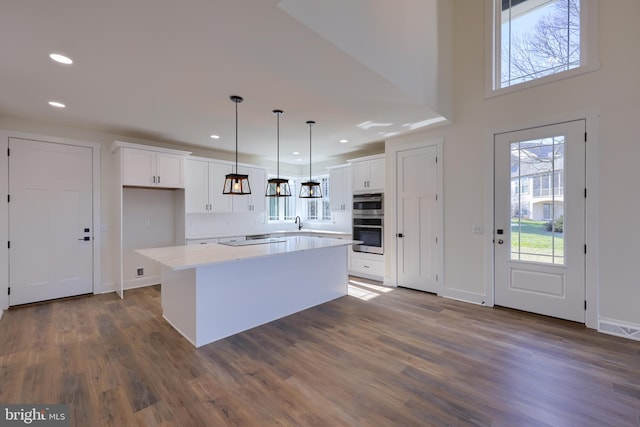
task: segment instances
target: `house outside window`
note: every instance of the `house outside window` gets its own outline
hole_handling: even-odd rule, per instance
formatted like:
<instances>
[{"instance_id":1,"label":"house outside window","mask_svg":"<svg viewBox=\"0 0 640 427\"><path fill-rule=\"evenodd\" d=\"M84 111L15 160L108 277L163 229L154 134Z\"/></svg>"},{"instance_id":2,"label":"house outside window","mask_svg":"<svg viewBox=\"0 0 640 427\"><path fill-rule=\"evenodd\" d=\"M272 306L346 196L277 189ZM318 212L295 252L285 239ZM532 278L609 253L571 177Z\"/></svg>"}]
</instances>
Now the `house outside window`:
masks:
<instances>
[{"instance_id":1,"label":"house outside window","mask_svg":"<svg viewBox=\"0 0 640 427\"><path fill-rule=\"evenodd\" d=\"M491 10L490 14L492 21L488 28L492 30L491 44L489 50L491 55L490 68L487 73L489 81L487 95L491 96L552 81L593 70L599 67L597 56L597 18L598 0L486 0Z\"/></svg>"},{"instance_id":2,"label":"house outside window","mask_svg":"<svg viewBox=\"0 0 640 427\"><path fill-rule=\"evenodd\" d=\"M296 194L297 196L296 187L296 181L290 179L290 187L292 195L291 197L268 197L268 218L269 222L294 221L296 214ZM270 176L269 178L276 177L274 176Z\"/></svg>"},{"instance_id":3,"label":"house outside window","mask_svg":"<svg viewBox=\"0 0 640 427\"><path fill-rule=\"evenodd\" d=\"M315 182L319 182L322 190L323 197L320 199L304 199L306 202L307 221L331 221L330 200L330 194L329 175L314 177Z\"/></svg>"}]
</instances>

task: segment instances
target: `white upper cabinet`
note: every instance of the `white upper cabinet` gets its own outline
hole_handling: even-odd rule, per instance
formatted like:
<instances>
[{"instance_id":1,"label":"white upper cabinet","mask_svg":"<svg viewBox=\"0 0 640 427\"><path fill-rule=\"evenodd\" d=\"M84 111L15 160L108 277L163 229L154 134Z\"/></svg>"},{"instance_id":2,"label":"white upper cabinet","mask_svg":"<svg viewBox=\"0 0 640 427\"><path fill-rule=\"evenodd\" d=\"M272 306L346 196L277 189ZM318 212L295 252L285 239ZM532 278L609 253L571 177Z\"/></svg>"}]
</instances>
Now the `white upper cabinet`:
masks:
<instances>
[{"instance_id":1,"label":"white upper cabinet","mask_svg":"<svg viewBox=\"0 0 640 427\"><path fill-rule=\"evenodd\" d=\"M225 175L231 173L231 165L227 164L191 158L186 160L186 167L185 204L187 213L199 213L232 212L232 204L231 197L222 194Z\"/></svg>"},{"instance_id":2,"label":"white upper cabinet","mask_svg":"<svg viewBox=\"0 0 640 427\"><path fill-rule=\"evenodd\" d=\"M352 161L353 189L354 192L363 192L384 191L385 177L385 173L384 156L374 156L365 160L356 159Z\"/></svg>"},{"instance_id":3,"label":"white upper cabinet","mask_svg":"<svg viewBox=\"0 0 640 427\"><path fill-rule=\"evenodd\" d=\"M352 211L352 169L350 165L331 168L330 171L330 207L331 211Z\"/></svg>"},{"instance_id":4,"label":"white upper cabinet","mask_svg":"<svg viewBox=\"0 0 640 427\"><path fill-rule=\"evenodd\" d=\"M238 171L239 174L247 174L249 178L249 182L251 189L251 194L242 196L225 196L233 199L233 212L249 212L262 214L266 212L266 201L265 192L267 177L266 169L244 166L239 166Z\"/></svg>"},{"instance_id":5,"label":"white upper cabinet","mask_svg":"<svg viewBox=\"0 0 640 427\"><path fill-rule=\"evenodd\" d=\"M122 185L144 187L175 188L185 188L185 170L184 166L185 158L189 153L185 152L127 143L116 141L112 149L121 151Z\"/></svg>"}]
</instances>

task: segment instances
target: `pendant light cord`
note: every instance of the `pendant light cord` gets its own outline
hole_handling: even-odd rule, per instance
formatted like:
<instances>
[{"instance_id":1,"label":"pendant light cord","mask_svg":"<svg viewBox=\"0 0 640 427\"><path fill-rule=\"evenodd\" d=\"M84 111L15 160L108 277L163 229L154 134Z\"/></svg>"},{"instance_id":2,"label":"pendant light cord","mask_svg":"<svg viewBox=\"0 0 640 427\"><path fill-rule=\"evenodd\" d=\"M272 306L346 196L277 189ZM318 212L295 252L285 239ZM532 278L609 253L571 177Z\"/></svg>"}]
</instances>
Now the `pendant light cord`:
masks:
<instances>
[{"instance_id":1,"label":"pendant light cord","mask_svg":"<svg viewBox=\"0 0 640 427\"><path fill-rule=\"evenodd\" d=\"M310 154L309 152L310 166L309 171L310 175L309 182L312 182L312 129L312 125L316 123L313 121L307 121L307 124L309 124L309 136Z\"/></svg>"},{"instance_id":2,"label":"pendant light cord","mask_svg":"<svg viewBox=\"0 0 640 427\"><path fill-rule=\"evenodd\" d=\"M283 111L278 111L276 112L277 116L277 176L278 180L280 178L279 175L279 126L280 116L282 112Z\"/></svg>"},{"instance_id":3,"label":"pendant light cord","mask_svg":"<svg viewBox=\"0 0 640 427\"><path fill-rule=\"evenodd\" d=\"M235 173L238 174L238 104L239 100L235 100L235 152L236 150L235 157L235 163L236 168L235 169Z\"/></svg>"}]
</instances>

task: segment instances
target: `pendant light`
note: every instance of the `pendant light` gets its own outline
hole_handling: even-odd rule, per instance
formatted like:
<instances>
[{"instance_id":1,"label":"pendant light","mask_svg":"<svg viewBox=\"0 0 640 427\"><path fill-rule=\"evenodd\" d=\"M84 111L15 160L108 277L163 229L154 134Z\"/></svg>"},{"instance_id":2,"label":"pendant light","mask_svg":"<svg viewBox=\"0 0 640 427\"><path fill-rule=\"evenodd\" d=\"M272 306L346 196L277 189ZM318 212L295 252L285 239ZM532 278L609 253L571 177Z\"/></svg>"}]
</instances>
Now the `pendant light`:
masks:
<instances>
[{"instance_id":1,"label":"pendant light","mask_svg":"<svg viewBox=\"0 0 640 427\"><path fill-rule=\"evenodd\" d=\"M252 193L249 184L248 175L238 174L238 104L242 102L243 98L239 96L234 95L230 96L230 100L235 103L235 138L236 148L235 173L225 175L225 181L223 189L223 194L230 195L247 195Z\"/></svg>"},{"instance_id":2,"label":"pendant light","mask_svg":"<svg viewBox=\"0 0 640 427\"><path fill-rule=\"evenodd\" d=\"M280 117L283 112L282 110L273 110L273 112L277 117L277 174L276 178L272 178L268 180L266 190L265 197L287 197L291 196L291 193L289 183L287 179L281 179L279 175L279 129Z\"/></svg>"},{"instance_id":3,"label":"pendant light","mask_svg":"<svg viewBox=\"0 0 640 427\"><path fill-rule=\"evenodd\" d=\"M313 124L315 124L315 121L309 121L305 122L309 125L309 144L310 148L309 157L309 173L310 177L308 182L302 182L301 187L299 198L322 198L322 193L320 185L318 182L312 181L312 171L311 167L312 163L311 158L311 129Z\"/></svg>"}]
</instances>

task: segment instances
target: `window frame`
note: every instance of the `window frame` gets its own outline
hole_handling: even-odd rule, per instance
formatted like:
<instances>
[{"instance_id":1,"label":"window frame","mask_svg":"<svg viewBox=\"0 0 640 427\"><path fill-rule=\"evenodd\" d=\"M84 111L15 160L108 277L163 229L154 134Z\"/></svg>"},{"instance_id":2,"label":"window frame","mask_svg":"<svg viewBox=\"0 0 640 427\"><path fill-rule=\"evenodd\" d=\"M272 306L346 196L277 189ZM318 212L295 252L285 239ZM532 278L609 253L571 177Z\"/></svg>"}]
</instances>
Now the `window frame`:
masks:
<instances>
[{"instance_id":1,"label":"window frame","mask_svg":"<svg viewBox=\"0 0 640 427\"><path fill-rule=\"evenodd\" d=\"M318 223L328 223L333 221L332 212L330 208L330 174L323 174L312 177L313 181L319 182L322 188L323 196L321 199L300 199L304 201L304 207L305 219L307 222ZM313 219L309 219L309 203L315 203L317 211L323 216L321 218ZM326 185L322 182L326 178ZM328 218L324 217L328 211ZM318 204L320 204L319 209L318 208Z\"/></svg>"},{"instance_id":2,"label":"window frame","mask_svg":"<svg viewBox=\"0 0 640 427\"><path fill-rule=\"evenodd\" d=\"M267 201L267 211L266 213L267 223L287 223L293 221L297 215L298 209L297 200L291 200L298 197L296 191L298 189L297 182L299 180L289 177L281 177L290 181L289 183L292 194L290 197L265 197L268 199L272 199ZM286 216L285 207L284 205L279 205L278 212L278 219L272 219L271 212L271 201L274 200L278 202L282 199L289 199L290 213L293 209L293 215ZM268 178L275 178L275 175L268 175Z\"/></svg>"},{"instance_id":3,"label":"window frame","mask_svg":"<svg viewBox=\"0 0 640 427\"><path fill-rule=\"evenodd\" d=\"M581 58L579 67L545 76L535 79L502 88L500 87L501 51L501 0L485 0L486 28L486 43L485 98L490 98L542 85L591 72L600 68L598 52L598 12L599 0L581 0L580 43Z\"/></svg>"}]
</instances>

